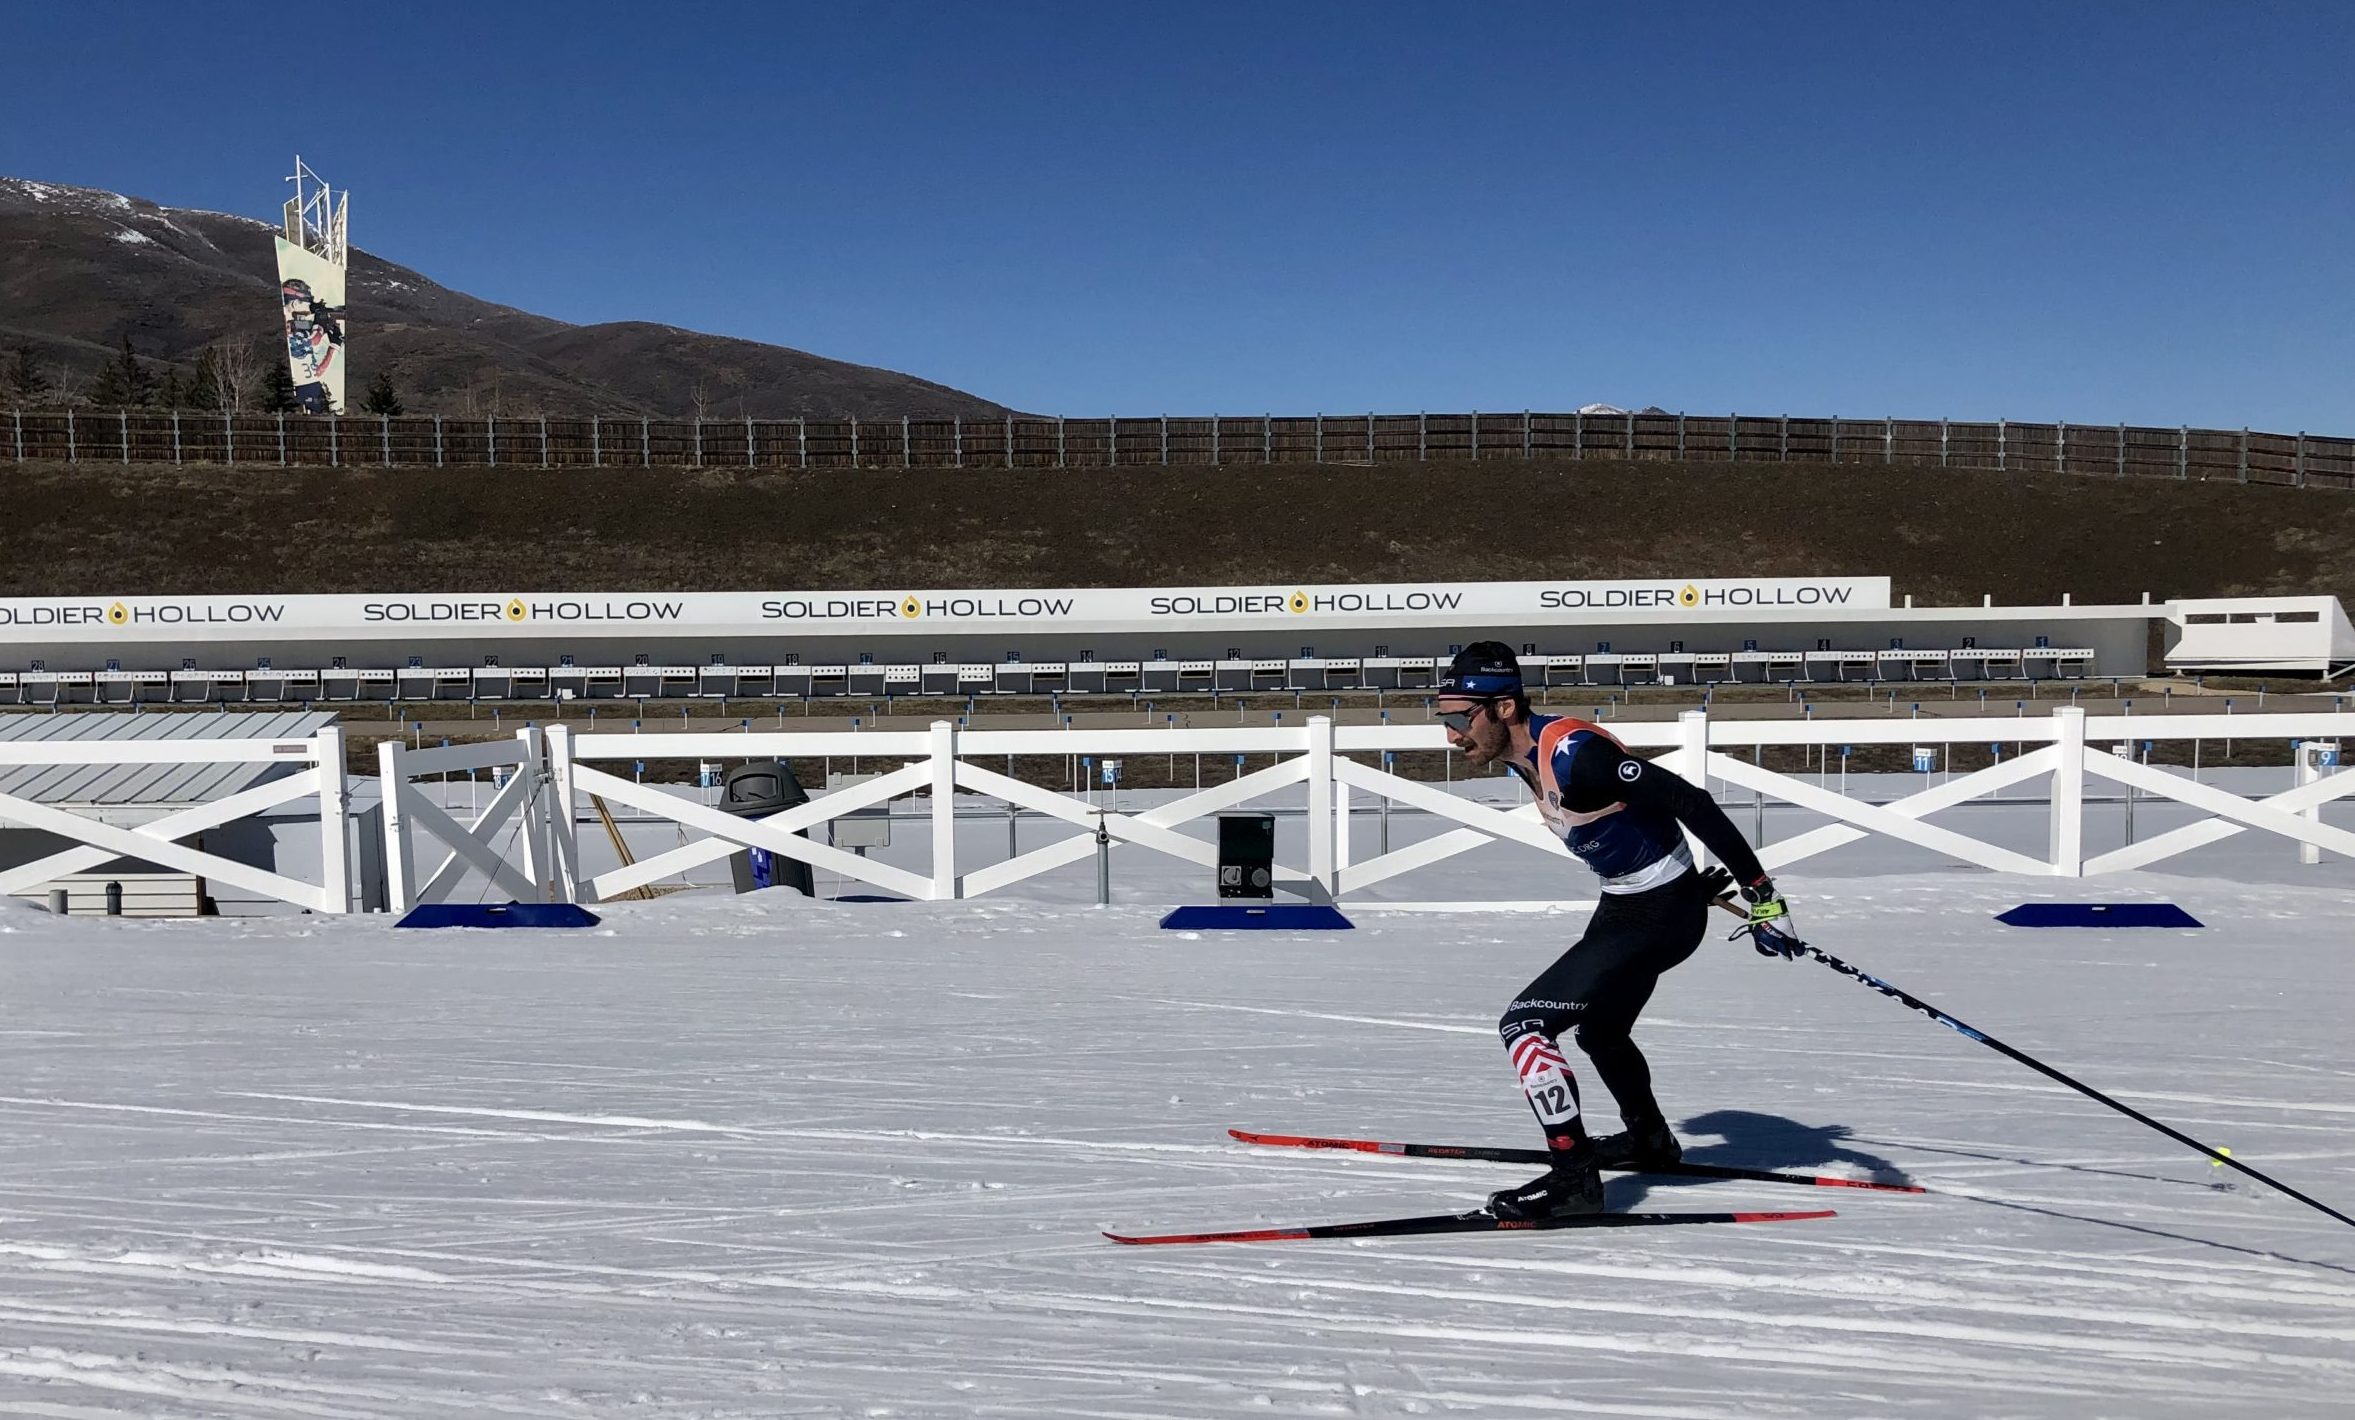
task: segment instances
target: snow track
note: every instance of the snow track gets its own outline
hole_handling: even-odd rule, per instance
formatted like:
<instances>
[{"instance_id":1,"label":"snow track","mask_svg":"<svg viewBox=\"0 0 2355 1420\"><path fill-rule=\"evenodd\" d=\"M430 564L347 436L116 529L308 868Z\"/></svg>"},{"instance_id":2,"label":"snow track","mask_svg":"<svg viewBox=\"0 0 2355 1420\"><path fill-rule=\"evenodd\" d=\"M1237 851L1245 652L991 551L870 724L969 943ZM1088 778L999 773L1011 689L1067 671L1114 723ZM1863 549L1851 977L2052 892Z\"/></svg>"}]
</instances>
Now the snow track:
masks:
<instances>
[{"instance_id":1,"label":"snow track","mask_svg":"<svg viewBox=\"0 0 2355 1420\"><path fill-rule=\"evenodd\" d=\"M1827 972L1715 943L1667 979L1640 1034L1695 1159L1764 1167L1904 1174L1936 1193L1839 1198L1840 1217L1803 1226L1302 1243L1266 1248L1118 1249L1095 1234L1329 1221L1464 1206L1520 1174L1507 1166L1257 1149L1225 1140L1226 1126L1524 1145L1535 1141L1491 1022L1578 921L1370 914L1338 938L1158 934L1151 909L1002 902L857 906L686 898L611 906L596 932L406 933L377 920L115 923L0 912L0 1413L84 1420L124 1416L1346 1416L1579 1414L1689 1420L1840 1416L2341 1416L2355 1385L2355 1235ZM1894 879L1792 880L1803 924L1831 949L2334 1204L2355 1203L2355 969L2346 952L2347 873L2329 866L2304 887L2142 876L2097 893L2172 897L2214 926L2206 932L2023 933L1988 917L2051 884L1958 874L1909 885L1903 946L1877 932ZM1619 1208L1794 1207L1774 1185L1613 1177Z\"/></svg>"}]
</instances>

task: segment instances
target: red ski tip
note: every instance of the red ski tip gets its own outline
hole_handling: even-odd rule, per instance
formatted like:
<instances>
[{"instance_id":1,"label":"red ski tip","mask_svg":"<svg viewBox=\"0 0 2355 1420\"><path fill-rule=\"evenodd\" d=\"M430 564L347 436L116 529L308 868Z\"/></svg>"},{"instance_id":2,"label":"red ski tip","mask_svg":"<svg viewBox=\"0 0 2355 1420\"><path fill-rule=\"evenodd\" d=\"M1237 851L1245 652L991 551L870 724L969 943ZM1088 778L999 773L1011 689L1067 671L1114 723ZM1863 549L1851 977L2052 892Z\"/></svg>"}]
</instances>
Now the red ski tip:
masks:
<instances>
[{"instance_id":1,"label":"red ski tip","mask_svg":"<svg viewBox=\"0 0 2355 1420\"><path fill-rule=\"evenodd\" d=\"M1268 1146L1397 1154L1406 1152L1405 1146L1381 1141L1272 1134L1229 1128L1230 1137L1242 1142Z\"/></svg>"}]
</instances>

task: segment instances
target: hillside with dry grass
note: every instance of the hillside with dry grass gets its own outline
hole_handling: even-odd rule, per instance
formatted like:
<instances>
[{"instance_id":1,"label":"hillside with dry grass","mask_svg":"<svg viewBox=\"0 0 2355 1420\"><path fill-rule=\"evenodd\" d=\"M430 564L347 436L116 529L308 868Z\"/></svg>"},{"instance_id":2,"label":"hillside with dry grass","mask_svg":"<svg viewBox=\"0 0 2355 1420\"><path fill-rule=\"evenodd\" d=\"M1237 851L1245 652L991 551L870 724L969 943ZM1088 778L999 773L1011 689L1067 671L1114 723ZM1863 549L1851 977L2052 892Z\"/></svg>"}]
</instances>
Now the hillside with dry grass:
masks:
<instances>
[{"instance_id":1,"label":"hillside with dry grass","mask_svg":"<svg viewBox=\"0 0 2355 1420\"><path fill-rule=\"evenodd\" d=\"M8 515L0 521L0 595L272 593L517 589L678 590L1151 585L1689 576L1886 574L1921 602L2131 602L2193 595L2327 593L2355 599L2355 497L2313 490L1979 472L1787 465L1616 464L1589 462L1053 471L918 470L856 471L289 469L38 464L0 465Z\"/></svg>"}]
</instances>

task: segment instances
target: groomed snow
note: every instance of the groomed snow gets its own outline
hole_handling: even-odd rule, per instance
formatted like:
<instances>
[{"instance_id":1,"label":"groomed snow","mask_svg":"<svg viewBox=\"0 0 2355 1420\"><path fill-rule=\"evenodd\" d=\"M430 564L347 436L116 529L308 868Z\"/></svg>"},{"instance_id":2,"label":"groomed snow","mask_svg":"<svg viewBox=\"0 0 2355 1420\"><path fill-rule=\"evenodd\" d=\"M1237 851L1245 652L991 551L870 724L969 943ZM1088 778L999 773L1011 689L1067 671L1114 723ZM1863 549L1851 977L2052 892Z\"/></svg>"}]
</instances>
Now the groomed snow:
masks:
<instances>
[{"instance_id":1,"label":"groomed snow","mask_svg":"<svg viewBox=\"0 0 2355 1420\"><path fill-rule=\"evenodd\" d=\"M1160 933L1154 919L1200 872L1122 870L1122 902L1092 908L1092 866L1034 899L932 905L685 896L608 906L591 932L408 932L377 918L135 923L0 909L0 1414L36 1416L1512 1416L2344 1416L2355 1385L2355 1231L2237 1176L1818 965L1777 963L1716 940L1666 980L1640 1032L1695 1158L1761 1166L1901 1173L1936 1190L1926 1198L1615 1178L1616 1208L1839 1208L1824 1222L1632 1232L1130 1250L1097 1235L1371 1217L1469 1206L1525 1169L1243 1148L1226 1127L1516 1144L1536 1142L1492 1027L1504 1002L1576 932L1580 915L1358 913L1359 930L1325 937ZM2274 839L2198 875L2059 883L1954 870L1785 875L1803 927L1830 949L2341 1208L2355 1212L2355 937L2346 864L2300 869ZM2029 897L2181 902L2207 931L2025 931L1990 920ZM1420 896L1569 897L1588 885L1468 858Z\"/></svg>"}]
</instances>

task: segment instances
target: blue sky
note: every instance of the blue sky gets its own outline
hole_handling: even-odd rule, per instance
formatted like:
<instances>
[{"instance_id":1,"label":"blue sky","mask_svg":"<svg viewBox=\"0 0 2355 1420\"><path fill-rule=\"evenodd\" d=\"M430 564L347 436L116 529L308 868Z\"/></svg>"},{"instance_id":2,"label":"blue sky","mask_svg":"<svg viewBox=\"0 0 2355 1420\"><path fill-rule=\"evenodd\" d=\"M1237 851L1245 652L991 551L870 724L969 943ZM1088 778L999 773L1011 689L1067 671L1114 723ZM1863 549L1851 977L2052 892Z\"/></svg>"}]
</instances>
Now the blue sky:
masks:
<instances>
[{"instance_id":1,"label":"blue sky","mask_svg":"<svg viewBox=\"0 0 2355 1420\"><path fill-rule=\"evenodd\" d=\"M1594 400L1700 411L2117 421L2355 432L2355 7L2342 4L1225 5L527 4L320 7L9 2L4 27L18 56L0 90L0 172L272 218L295 151L352 196L354 241L460 290L567 320L653 319L910 371L1035 411L1087 414L1566 408Z\"/></svg>"}]
</instances>

